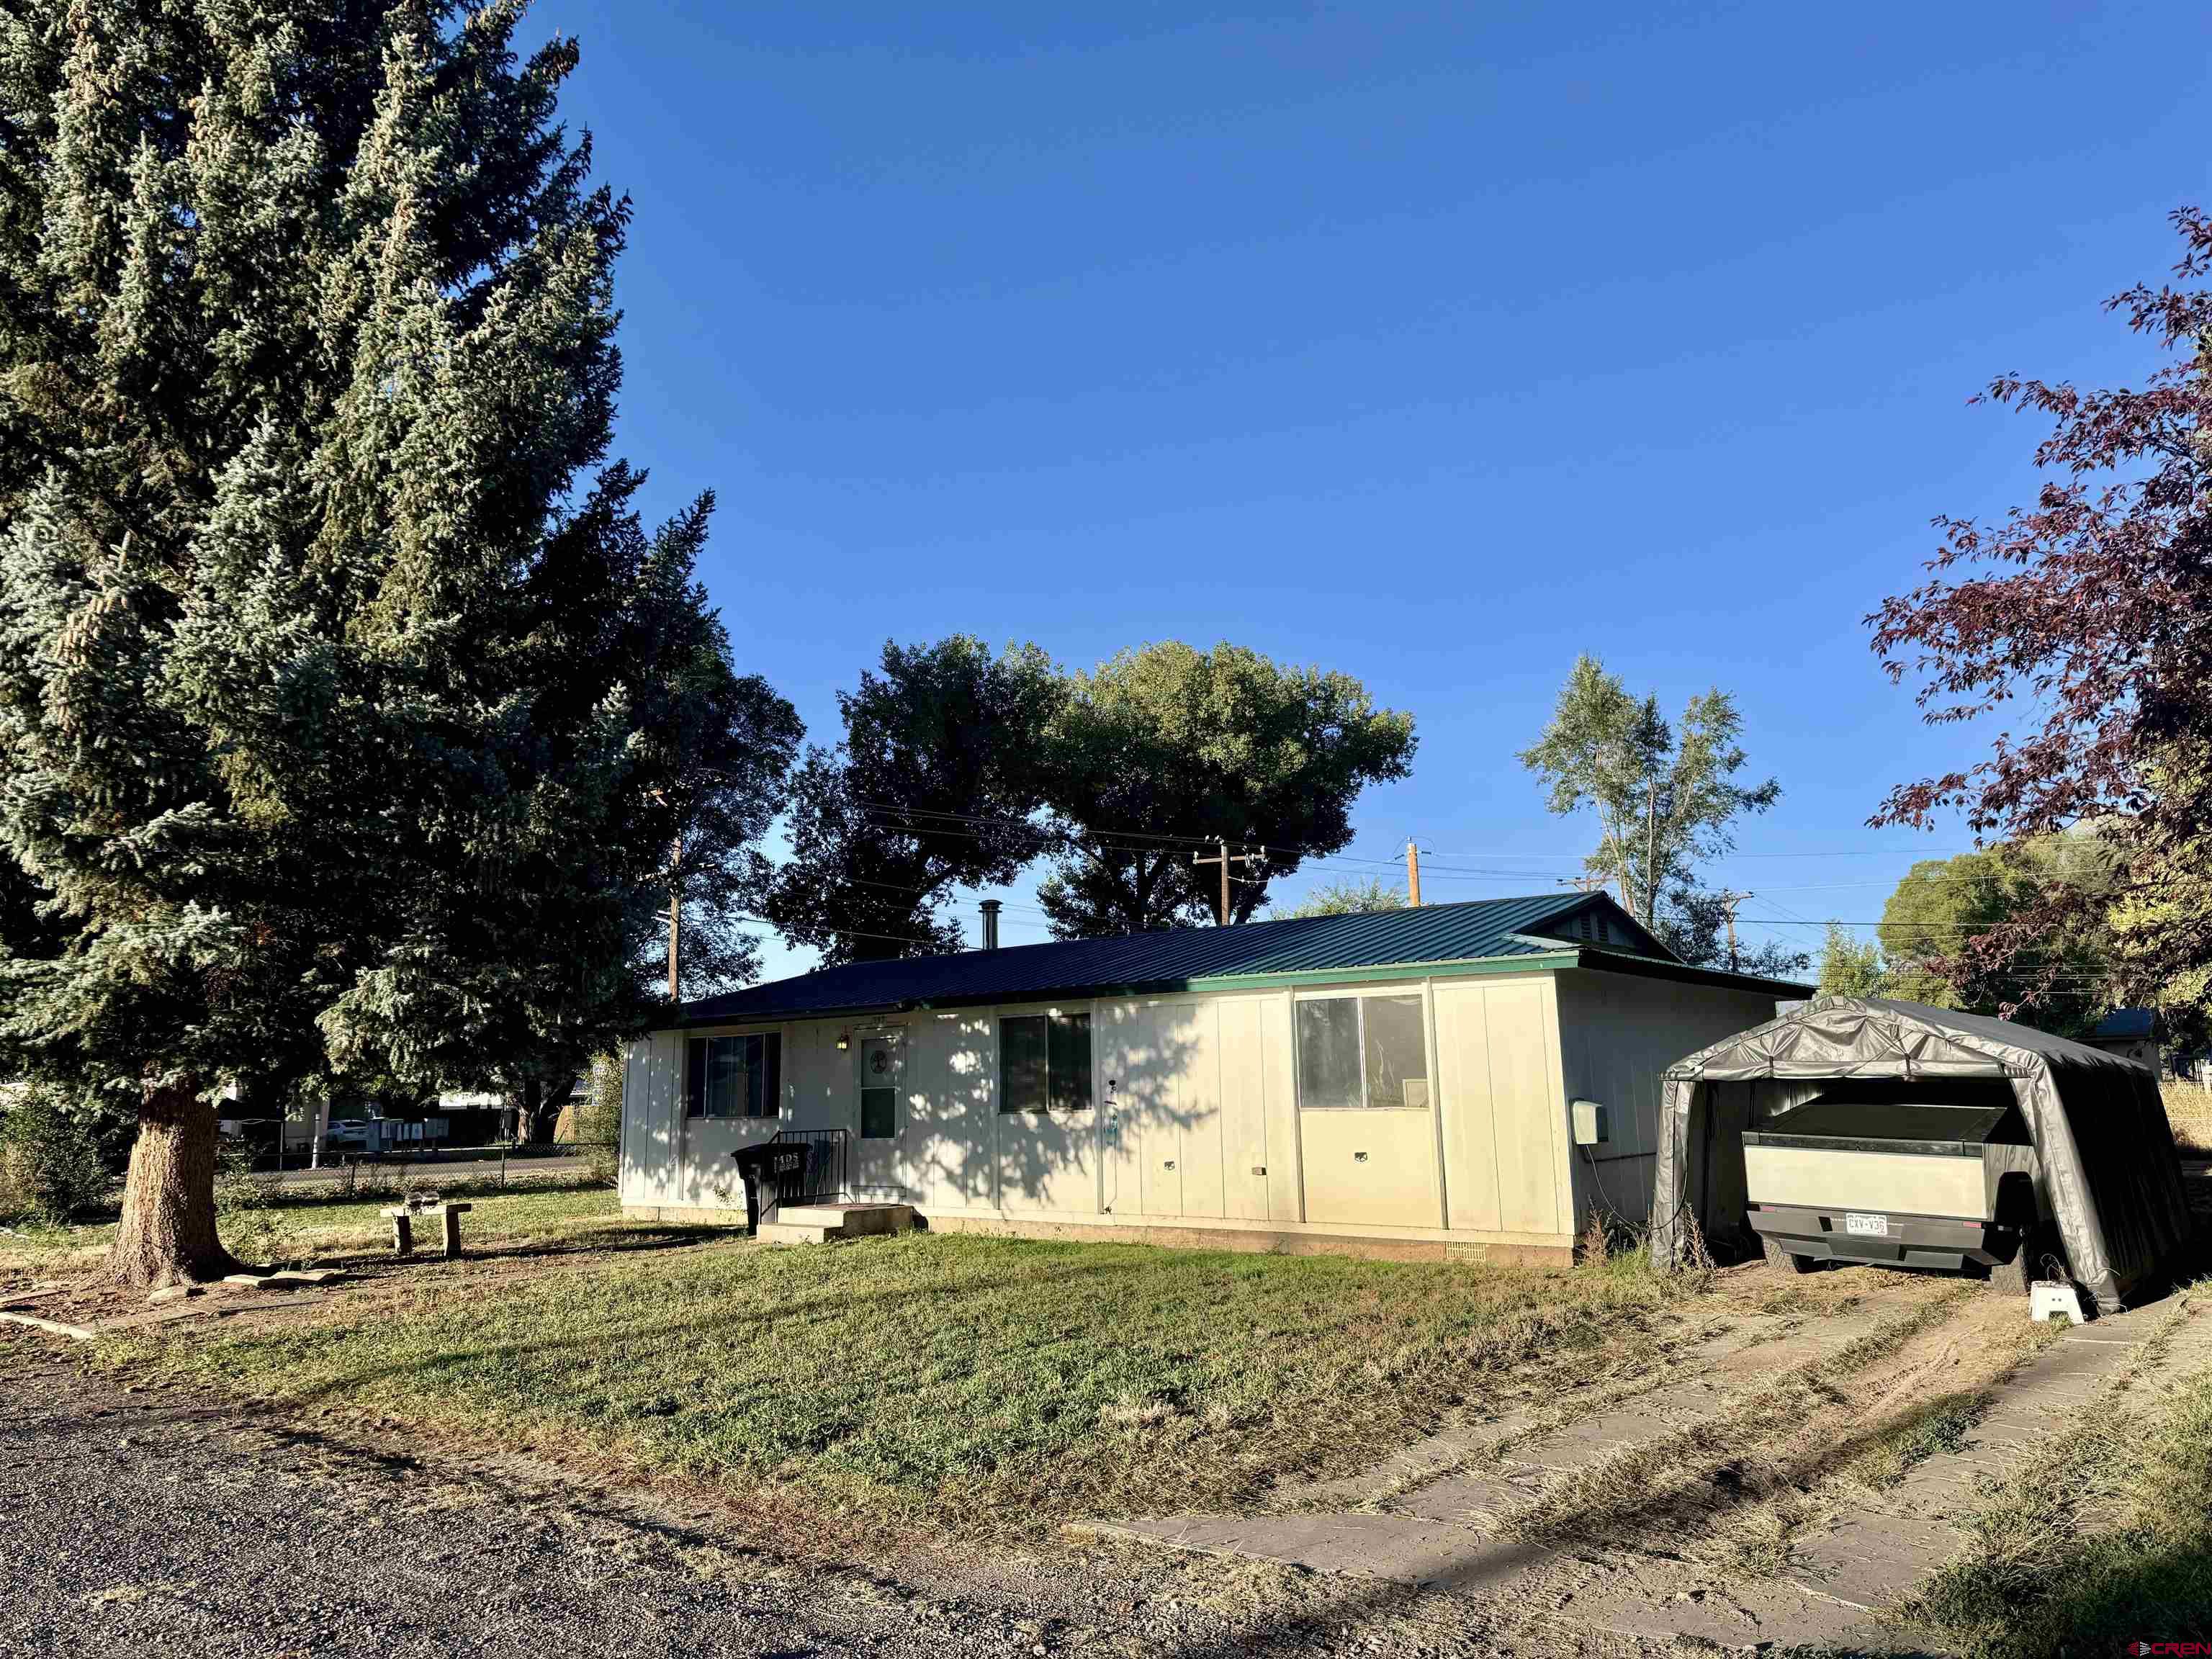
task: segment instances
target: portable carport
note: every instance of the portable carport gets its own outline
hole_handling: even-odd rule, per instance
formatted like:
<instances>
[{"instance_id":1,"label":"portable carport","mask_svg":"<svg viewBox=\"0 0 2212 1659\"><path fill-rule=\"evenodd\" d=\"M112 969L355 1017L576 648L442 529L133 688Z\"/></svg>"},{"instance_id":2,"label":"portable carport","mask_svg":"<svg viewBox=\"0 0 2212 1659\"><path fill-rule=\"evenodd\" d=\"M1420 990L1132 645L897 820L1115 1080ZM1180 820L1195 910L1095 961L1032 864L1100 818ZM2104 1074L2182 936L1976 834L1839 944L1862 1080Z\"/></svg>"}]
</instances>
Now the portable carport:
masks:
<instances>
[{"instance_id":1,"label":"portable carport","mask_svg":"<svg viewBox=\"0 0 2212 1659\"><path fill-rule=\"evenodd\" d=\"M2014 1023L1893 1000L1822 997L1680 1061L1668 1068L1652 1212L1654 1260L1668 1266L1680 1260L1686 1215L1694 1215L1708 1238L1728 1239L1747 1230L1743 1130L1783 1116L1834 1079L2008 1078L2034 1143L2037 1196L2043 1214L2056 1222L2071 1273L2106 1311L2117 1311L2176 1262L2193 1229L2175 1150L2154 1076L2145 1066Z\"/></svg>"}]
</instances>

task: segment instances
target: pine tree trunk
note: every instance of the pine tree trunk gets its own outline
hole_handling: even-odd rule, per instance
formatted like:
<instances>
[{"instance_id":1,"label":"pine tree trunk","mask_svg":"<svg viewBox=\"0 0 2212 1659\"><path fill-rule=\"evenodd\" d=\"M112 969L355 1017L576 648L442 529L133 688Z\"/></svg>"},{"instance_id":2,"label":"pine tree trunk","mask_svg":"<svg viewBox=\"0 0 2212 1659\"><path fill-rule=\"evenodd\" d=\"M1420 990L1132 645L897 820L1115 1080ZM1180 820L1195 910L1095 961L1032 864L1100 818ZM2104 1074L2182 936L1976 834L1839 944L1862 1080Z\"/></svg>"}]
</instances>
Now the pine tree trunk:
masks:
<instances>
[{"instance_id":1,"label":"pine tree trunk","mask_svg":"<svg viewBox=\"0 0 2212 1659\"><path fill-rule=\"evenodd\" d=\"M147 1091L141 1103L138 1134L131 1156L120 1223L106 1261L111 1277L128 1288L148 1289L180 1282L200 1282L218 1279L238 1267L218 1238L214 1195L217 1133L216 1110L187 1084Z\"/></svg>"}]
</instances>

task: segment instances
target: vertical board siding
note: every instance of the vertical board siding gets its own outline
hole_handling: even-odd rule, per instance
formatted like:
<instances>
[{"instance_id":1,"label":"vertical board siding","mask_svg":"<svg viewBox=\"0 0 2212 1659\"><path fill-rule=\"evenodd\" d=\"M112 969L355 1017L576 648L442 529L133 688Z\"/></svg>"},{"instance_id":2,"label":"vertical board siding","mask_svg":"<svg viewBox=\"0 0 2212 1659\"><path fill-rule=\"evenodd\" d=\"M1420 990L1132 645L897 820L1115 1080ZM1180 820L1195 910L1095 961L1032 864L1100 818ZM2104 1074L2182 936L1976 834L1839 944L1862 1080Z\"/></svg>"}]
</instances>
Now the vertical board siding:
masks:
<instances>
[{"instance_id":1,"label":"vertical board siding","mask_svg":"<svg viewBox=\"0 0 2212 1659\"><path fill-rule=\"evenodd\" d=\"M1437 981L1434 990L1442 1081L1449 1228L1554 1236L1562 1233L1559 1150L1565 1108L1550 1020L1550 976L1512 980Z\"/></svg>"},{"instance_id":2,"label":"vertical board siding","mask_svg":"<svg viewBox=\"0 0 2212 1659\"><path fill-rule=\"evenodd\" d=\"M1238 1220L1270 1219L1268 1134L1262 1004L1255 998L1223 1000L1218 1011L1218 1069L1223 1122L1224 1198L1225 1214Z\"/></svg>"},{"instance_id":3,"label":"vertical board siding","mask_svg":"<svg viewBox=\"0 0 2212 1659\"><path fill-rule=\"evenodd\" d=\"M1594 1201L1638 1220L1647 1218L1663 1070L1675 1060L1771 1016L1768 995L1585 970L1425 981L1436 1098L1429 1111L1299 1111L1296 1099L1294 994L1290 989L1091 1002L1094 1068L1093 1107L1086 1111L999 1112L998 1022L1044 1004L914 1013L903 1018L902 1135L893 1164L908 1199L927 1208L1073 1220L1098 1214L1156 1221L1379 1225L1539 1239L1565 1239ZM663 1031L633 1042L625 1055L620 1188L625 1204L742 1207L730 1152L779 1127L769 1121L683 1118L684 1031ZM864 1024L821 1018L785 1025L785 1124L858 1132L856 1054ZM1567 1102L1578 1097L1607 1103L1613 1126L1595 1178L1570 1135Z\"/></svg>"},{"instance_id":4,"label":"vertical board siding","mask_svg":"<svg viewBox=\"0 0 2212 1659\"><path fill-rule=\"evenodd\" d=\"M1609 1141L1590 1149L1570 1147L1576 1214L1600 1206L1638 1224L1649 1222L1666 1068L1678 1060L1774 1017L1774 1000L1770 994L1690 985L1581 969L1557 975L1561 1051L1568 1097L1595 1100L1608 1107Z\"/></svg>"},{"instance_id":5,"label":"vertical board siding","mask_svg":"<svg viewBox=\"0 0 2212 1659\"><path fill-rule=\"evenodd\" d=\"M1306 1221L1302 1164L1302 1145L1296 1100L1292 994L1287 990L1267 998L1261 1003L1262 1083L1269 1158L1267 1164L1268 1218L1292 1223Z\"/></svg>"}]
</instances>

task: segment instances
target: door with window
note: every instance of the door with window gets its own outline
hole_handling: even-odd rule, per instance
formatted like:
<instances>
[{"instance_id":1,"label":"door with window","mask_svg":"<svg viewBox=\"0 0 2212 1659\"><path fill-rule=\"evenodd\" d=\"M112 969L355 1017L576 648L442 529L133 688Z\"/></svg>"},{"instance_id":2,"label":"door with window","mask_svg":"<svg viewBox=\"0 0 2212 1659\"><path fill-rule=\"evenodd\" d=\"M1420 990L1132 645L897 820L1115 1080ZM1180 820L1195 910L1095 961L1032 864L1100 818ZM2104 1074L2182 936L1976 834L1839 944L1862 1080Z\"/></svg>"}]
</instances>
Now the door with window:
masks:
<instances>
[{"instance_id":1,"label":"door with window","mask_svg":"<svg viewBox=\"0 0 2212 1659\"><path fill-rule=\"evenodd\" d=\"M1417 989L1302 997L1294 1007L1296 1078L1306 1220L1434 1228L1442 1223L1425 999Z\"/></svg>"},{"instance_id":2,"label":"door with window","mask_svg":"<svg viewBox=\"0 0 2212 1659\"><path fill-rule=\"evenodd\" d=\"M903 1059L902 1034L895 1030L861 1036L856 1043L857 1110L854 1143L852 1185L857 1196L896 1198L904 1197L903 1139L906 1116L902 1079Z\"/></svg>"}]
</instances>

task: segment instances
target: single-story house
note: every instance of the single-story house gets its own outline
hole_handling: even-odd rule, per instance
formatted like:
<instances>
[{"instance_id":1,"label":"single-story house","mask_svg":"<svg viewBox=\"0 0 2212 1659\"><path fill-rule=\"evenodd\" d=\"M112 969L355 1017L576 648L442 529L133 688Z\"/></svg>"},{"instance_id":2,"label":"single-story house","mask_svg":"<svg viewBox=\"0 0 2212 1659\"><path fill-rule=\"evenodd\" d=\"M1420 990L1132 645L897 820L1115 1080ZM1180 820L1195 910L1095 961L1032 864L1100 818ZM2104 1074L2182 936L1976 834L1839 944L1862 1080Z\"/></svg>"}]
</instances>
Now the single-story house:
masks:
<instances>
[{"instance_id":1,"label":"single-story house","mask_svg":"<svg viewBox=\"0 0 2212 1659\"><path fill-rule=\"evenodd\" d=\"M1280 1249L1358 1248L1388 1255L1565 1260L1592 1206L1639 1221L1649 1217L1665 1068L1678 1058L1764 1020L1806 987L1684 965L1607 896L1566 893L851 963L683 1005L678 1022L631 1043L624 1075L619 1188L625 1212L665 1219L744 1221L745 1199L732 1154L783 1132L836 1136L846 1172L841 1198L910 1204L927 1227Z\"/></svg>"},{"instance_id":2,"label":"single-story house","mask_svg":"<svg viewBox=\"0 0 2212 1659\"><path fill-rule=\"evenodd\" d=\"M2162 1073L2161 1034L2156 1010L2149 1008L2121 1008L2108 1012L2081 1040L2088 1046L2148 1066L2155 1075Z\"/></svg>"}]
</instances>

